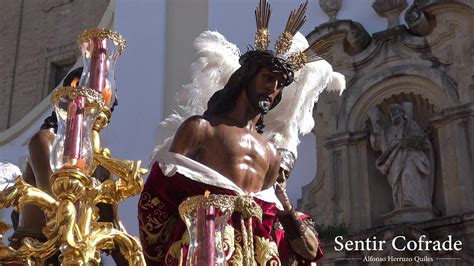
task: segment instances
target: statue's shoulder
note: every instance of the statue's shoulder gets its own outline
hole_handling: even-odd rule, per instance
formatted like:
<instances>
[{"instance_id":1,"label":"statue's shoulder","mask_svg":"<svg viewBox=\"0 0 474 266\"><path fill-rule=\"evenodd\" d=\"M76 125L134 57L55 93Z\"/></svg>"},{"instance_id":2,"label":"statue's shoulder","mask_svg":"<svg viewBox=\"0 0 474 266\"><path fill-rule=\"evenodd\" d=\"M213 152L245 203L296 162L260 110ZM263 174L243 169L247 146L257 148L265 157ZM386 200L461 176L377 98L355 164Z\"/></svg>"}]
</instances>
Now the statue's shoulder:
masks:
<instances>
[{"instance_id":1,"label":"statue's shoulder","mask_svg":"<svg viewBox=\"0 0 474 266\"><path fill-rule=\"evenodd\" d=\"M201 116L196 115L188 118L182 123L176 132L170 150L172 152L187 156L187 157L192 158L192 156L201 145L206 142L209 137L211 133L211 127L208 121Z\"/></svg>"},{"instance_id":2,"label":"statue's shoulder","mask_svg":"<svg viewBox=\"0 0 474 266\"><path fill-rule=\"evenodd\" d=\"M195 115L188 118L182 123L180 127L181 129L185 128L194 129L202 129L210 127L210 123L208 119L205 118L201 115Z\"/></svg>"},{"instance_id":3,"label":"statue's shoulder","mask_svg":"<svg viewBox=\"0 0 474 266\"><path fill-rule=\"evenodd\" d=\"M209 120L200 115L194 115L185 120L181 125L176 133L175 137L182 138L197 140L204 140L212 134L213 130L212 126Z\"/></svg>"}]
</instances>

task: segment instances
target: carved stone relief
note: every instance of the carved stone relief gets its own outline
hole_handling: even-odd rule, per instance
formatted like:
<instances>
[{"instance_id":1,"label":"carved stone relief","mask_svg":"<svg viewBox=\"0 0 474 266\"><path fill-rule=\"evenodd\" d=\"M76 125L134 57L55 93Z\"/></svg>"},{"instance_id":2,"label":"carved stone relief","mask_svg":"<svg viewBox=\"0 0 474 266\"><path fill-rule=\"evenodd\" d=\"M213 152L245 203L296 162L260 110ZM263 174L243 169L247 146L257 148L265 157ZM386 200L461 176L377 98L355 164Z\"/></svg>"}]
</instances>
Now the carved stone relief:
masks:
<instances>
[{"instance_id":1,"label":"carved stone relief","mask_svg":"<svg viewBox=\"0 0 474 266\"><path fill-rule=\"evenodd\" d=\"M432 202L434 183L434 155L432 146L424 131L413 118L413 104L409 101L402 104L391 104L389 107L389 114L385 115L376 106L369 111L370 120L371 122L370 139L371 147L377 151L382 151L376 162L376 167L387 179L392 191L392 196L394 208L392 212L386 215L386 224L427 220L433 218Z\"/></svg>"},{"instance_id":2,"label":"carved stone relief","mask_svg":"<svg viewBox=\"0 0 474 266\"><path fill-rule=\"evenodd\" d=\"M363 230L384 224L384 220L376 218L402 208L395 208L388 179L374 166L382 151L375 151L370 143L370 133L365 126L372 106L382 107L384 100L394 98L390 103L412 102L414 110L414 122L428 137L437 160L432 160L427 151L423 161L429 162L429 168L437 168L425 176L436 175L433 200L428 204L421 204L422 200L415 200L414 208L425 207L434 209L436 216L460 214L473 209L470 205L456 204L455 201L474 202L474 195L465 193L461 184L474 189L474 182L469 181L473 174L474 156L467 156L474 148L474 126L472 98L474 59L471 55L474 2L458 0L449 1L437 0L415 1L405 16L408 26L402 25L371 35L357 22L349 20L337 20L317 26L307 37L310 44L322 39L334 44L328 60L335 70L345 75L347 88L341 99L334 99L329 95L321 95L314 114L316 125L315 131L317 146L317 175L312 183L303 188L303 197L300 201L304 211L315 215L326 223L351 223L353 230ZM406 1L375 1L374 7L387 16L390 10L400 12L406 8ZM386 181L383 191L389 199L383 202L382 197L372 194L378 190L373 187L373 179ZM351 186L347 195L341 192L343 186ZM336 160L338 152L343 155L342 160ZM388 108L381 111L386 115L390 114ZM422 218L400 219L415 221ZM341 177L342 182L336 181L335 176ZM458 143L467 143L461 147ZM395 17L398 22L399 12ZM453 177L460 178L455 182Z\"/></svg>"}]
</instances>

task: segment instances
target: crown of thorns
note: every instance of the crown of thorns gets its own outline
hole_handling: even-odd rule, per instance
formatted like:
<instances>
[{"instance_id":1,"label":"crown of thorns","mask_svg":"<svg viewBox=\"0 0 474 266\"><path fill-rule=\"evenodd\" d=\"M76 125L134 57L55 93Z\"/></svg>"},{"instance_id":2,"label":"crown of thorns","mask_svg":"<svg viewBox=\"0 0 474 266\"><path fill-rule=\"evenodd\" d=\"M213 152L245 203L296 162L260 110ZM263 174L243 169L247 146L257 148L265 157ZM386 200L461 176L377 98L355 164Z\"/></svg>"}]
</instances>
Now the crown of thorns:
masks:
<instances>
[{"instance_id":1,"label":"crown of thorns","mask_svg":"<svg viewBox=\"0 0 474 266\"><path fill-rule=\"evenodd\" d=\"M281 59L287 61L292 67L295 72L302 68L305 64L323 59L323 58L329 51L331 47L330 43L322 41L315 42L303 51L293 53L287 56L286 59L283 59L283 55L288 52L291 46L293 37L303 25L306 20L306 14L308 2L307 0L297 8L299 9L293 9L290 13L284 30L275 43L275 57L281 57ZM271 7L267 0L261 0L255 11L255 15L257 27L257 31L255 37L255 46L256 50L261 51L267 50L270 42L270 34L268 28L271 15Z\"/></svg>"},{"instance_id":2,"label":"crown of thorns","mask_svg":"<svg viewBox=\"0 0 474 266\"><path fill-rule=\"evenodd\" d=\"M239 62L241 66L245 67L256 64L262 66L268 67L274 71L283 74L284 80L281 86L285 87L289 85L293 82L294 78L294 69L293 65L289 63L283 58L275 55L273 51L269 50L265 50L261 51L257 50L252 50L247 52L240 57Z\"/></svg>"}]
</instances>

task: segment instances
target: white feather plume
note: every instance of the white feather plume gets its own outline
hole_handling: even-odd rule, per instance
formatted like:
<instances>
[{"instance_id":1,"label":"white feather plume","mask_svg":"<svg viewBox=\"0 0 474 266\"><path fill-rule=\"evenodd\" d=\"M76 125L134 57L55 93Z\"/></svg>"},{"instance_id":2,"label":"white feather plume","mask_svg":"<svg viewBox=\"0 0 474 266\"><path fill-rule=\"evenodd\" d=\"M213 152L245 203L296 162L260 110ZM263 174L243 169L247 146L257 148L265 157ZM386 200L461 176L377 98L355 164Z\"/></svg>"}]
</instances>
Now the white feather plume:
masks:
<instances>
[{"instance_id":1,"label":"white feather plume","mask_svg":"<svg viewBox=\"0 0 474 266\"><path fill-rule=\"evenodd\" d=\"M176 96L178 106L174 113L166 118L160 125L158 141L150 159L151 165L162 151L168 151L175 133L181 124L189 117L202 114L206 110L208 101L214 92L223 88L231 75L239 66L240 51L235 45L227 41L223 35L214 31L205 31L197 37L194 43L198 53L199 59L191 65L191 72L192 82L183 86ZM297 156L297 146L299 142L299 136L309 133L314 126L313 111L314 105L317 101L320 94L324 89L344 91L345 85L344 75L334 72L330 64L323 59L306 65L295 74L295 81L289 86L284 88L281 102L265 116L265 130L264 137L270 140L279 148L284 148L290 150ZM292 53L302 51L309 46L307 40L301 33L297 32L293 39L292 45L286 56Z\"/></svg>"},{"instance_id":2,"label":"white feather plume","mask_svg":"<svg viewBox=\"0 0 474 266\"><path fill-rule=\"evenodd\" d=\"M269 139L279 148L283 148L293 152L297 157L297 146L300 142L299 137L308 133L312 130L314 126L313 109L322 91L326 89L333 90L339 89L342 92L345 87L344 76L336 72L333 72L332 66L324 60L320 60L305 65L302 69L295 74L295 81L290 85L283 89L283 93L281 102L265 116L265 125L266 124L264 136ZM309 46L304 36L298 32L294 37L292 47L288 53L300 51L305 49Z\"/></svg>"},{"instance_id":3,"label":"white feather plume","mask_svg":"<svg viewBox=\"0 0 474 266\"><path fill-rule=\"evenodd\" d=\"M289 50L285 53L286 58L287 57L291 54L296 52L300 52L305 50L309 45L305 37L298 31L293 37L291 46Z\"/></svg>"},{"instance_id":4,"label":"white feather plume","mask_svg":"<svg viewBox=\"0 0 474 266\"><path fill-rule=\"evenodd\" d=\"M13 184L18 177L21 176L21 172L18 166L15 165L7 161L0 161L0 191L2 191L7 187Z\"/></svg>"},{"instance_id":5,"label":"white feather plume","mask_svg":"<svg viewBox=\"0 0 474 266\"><path fill-rule=\"evenodd\" d=\"M339 92L339 95L343 95L342 94L344 90L345 92L346 86L345 76L343 74L336 72L332 72L331 74L331 78L328 84L327 89L329 91L334 91Z\"/></svg>"},{"instance_id":6,"label":"white feather plume","mask_svg":"<svg viewBox=\"0 0 474 266\"><path fill-rule=\"evenodd\" d=\"M181 123L191 116L203 114L207 107L207 102L214 92L223 88L234 71L240 67L239 63L240 51L235 45L231 43L221 34L215 31L205 31L198 36L193 43L199 56L198 60L191 65L191 78L192 82L183 86L177 93L176 98L178 108L163 121L160 124L159 135L157 139L158 146L154 149L150 159L150 166L162 151L167 151L171 145L174 135Z\"/></svg>"}]
</instances>

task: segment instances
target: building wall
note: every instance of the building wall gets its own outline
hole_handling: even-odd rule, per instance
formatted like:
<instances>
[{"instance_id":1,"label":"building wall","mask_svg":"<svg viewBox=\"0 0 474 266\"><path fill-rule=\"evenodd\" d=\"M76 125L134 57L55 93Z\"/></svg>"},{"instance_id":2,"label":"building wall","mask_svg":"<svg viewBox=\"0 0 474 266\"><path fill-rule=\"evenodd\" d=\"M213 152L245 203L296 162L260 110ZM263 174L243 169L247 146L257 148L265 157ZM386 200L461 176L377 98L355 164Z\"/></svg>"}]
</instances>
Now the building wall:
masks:
<instances>
[{"instance_id":1,"label":"building wall","mask_svg":"<svg viewBox=\"0 0 474 266\"><path fill-rule=\"evenodd\" d=\"M472 56L467 56L473 41L470 33L473 21L469 19L473 11L471 6L461 1L450 3L432 0L419 5L420 11L430 22L423 28L420 23L411 23L408 28L399 25L371 35L367 33L361 25L351 20L339 20L319 26L309 34L310 43L322 38L333 43L330 61L336 70L344 74L346 78L347 88L341 99L329 93L322 95L315 112L315 120L323 126L315 128L318 141L318 174L313 183L305 188L307 198L302 199L300 207L317 214L328 223L359 223L354 229L366 229L379 224L362 220L368 217L355 219L351 216L357 201L368 210L370 205L381 203L361 197L369 193L363 189L374 184L370 179L380 175L374 167L373 157L379 156L371 150L368 144L369 129L367 125L369 109L375 106L382 108L390 103L409 101L415 106L415 121L430 135L432 143L439 146L436 154L437 178L446 182L437 186L437 202L442 197L450 198L460 196L453 187L456 179L464 180L471 171L468 167L472 142L469 119L472 101L472 74ZM450 203L441 209L445 215L459 214L472 209L460 208L458 204ZM308 195L332 195L326 199L333 199L332 203L326 203ZM321 212L318 207L323 205L327 208L332 205L334 209ZM457 193L444 193L449 189ZM364 186L364 178L369 178ZM351 189L346 192L348 183ZM450 152L454 156L446 156ZM383 204L390 205L390 201Z\"/></svg>"},{"instance_id":2,"label":"building wall","mask_svg":"<svg viewBox=\"0 0 474 266\"><path fill-rule=\"evenodd\" d=\"M362 239L384 232L386 238L398 235L397 228L415 228L427 234L430 239L442 239L449 235L464 242L463 255L451 254L446 256L461 257L474 251L472 232L473 198L472 192L474 132L473 126L473 78L472 35L474 7L472 1L444 1L440 0L414 1L413 5L403 5L403 1L386 1L376 1L384 4L381 16L390 21L390 15L407 8L407 26L389 23L387 29L372 34L368 33L363 25L351 20L336 20L316 27L307 37L310 43L320 40L330 41L333 45L328 60L337 72L345 74L347 87L342 97L329 93L322 93L313 116L316 122L318 172L315 179L303 189L303 197L299 202L299 207L305 212L316 216L319 224L337 228L339 235L354 239ZM395 206L388 174L383 174L376 166L376 161L383 154L372 146L374 124L372 111L376 108L381 113L389 114L389 106L394 103L401 104L410 103L413 107L407 117L420 127L431 146L422 151L427 159L431 174L421 174L420 168L410 169L407 163L398 164L405 174L411 171L411 176L399 174L400 186L407 192L420 181L428 180L427 185L416 189L414 194L423 195L423 189L433 190L433 194L427 193L426 198L433 206L424 205L428 215L420 216L422 207L415 202L399 207ZM322 265L333 265L337 259L360 257L361 253L334 252L334 236L329 237L323 231L327 253ZM390 169L395 165L398 154L391 158L394 162ZM403 136L388 145L394 146ZM466 258L466 262L472 263L473 258ZM419 152L423 149L415 149L410 150Z\"/></svg>"},{"instance_id":3,"label":"building wall","mask_svg":"<svg viewBox=\"0 0 474 266\"><path fill-rule=\"evenodd\" d=\"M109 4L109 0L98 1L50 0L29 1L21 0L4 0L0 12L0 31L3 35L0 39L0 132L14 125L32 110L37 104L43 100L56 85L54 79L62 79L54 73L58 71L65 74L68 68L72 66L80 54L76 44L76 38L83 29L97 26L105 10Z\"/></svg>"}]
</instances>

